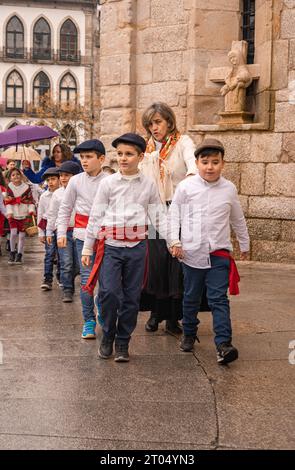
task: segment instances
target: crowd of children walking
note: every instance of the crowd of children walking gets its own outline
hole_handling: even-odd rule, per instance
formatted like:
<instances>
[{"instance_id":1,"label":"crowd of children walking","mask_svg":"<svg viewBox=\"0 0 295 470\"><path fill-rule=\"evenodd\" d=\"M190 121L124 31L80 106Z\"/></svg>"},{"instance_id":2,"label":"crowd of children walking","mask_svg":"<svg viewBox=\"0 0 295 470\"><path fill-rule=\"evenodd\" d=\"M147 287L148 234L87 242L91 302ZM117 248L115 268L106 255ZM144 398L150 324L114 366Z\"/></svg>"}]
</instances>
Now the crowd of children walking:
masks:
<instances>
[{"instance_id":1,"label":"crowd of children walking","mask_svg":"<svg viewBox=\"0 0 295 470\"><path fill-rule=\"evenodd\" d=\"M10 250L9 264L22 263L27 218L36 215L40 241L45 246L44 275L41 289L49 292L52 288L54 276L53 269L57 263L56 277L63 291L63 302L72 303L75 286L75 277L80 274L80 295L83 319L82 339L96 339L98 319L102 329L98 355L102 360L111 358L115 349L115 362L129 362L129 342L136 327L141 301L147 291L157 306L166 305L165 318L169 325L168 293L165 305L156 286L151 288L152 269L164 258L147 249L147 239L157 239L156 249L165 255L165 264L158 264L159 273L166 267L160 292L169 281L171 267L176 265L178 287L176 296L170 295L169 305L178 304L177 316L171 311L170 327L174 335L184 330L179 348L184 352L193 352L199 321L197 316L205 290L209 308L212 313L218 364L226 364L238 358L238 350L232 344L232 332L227 291L237 294L239 277L231 252L230 228L234 230L240 245L242 259L246 259L249 249L249 236L235 186L220 175L224 165L224 146L217 139L206 139L195 149L189 138L183 139L177 130L173 111L164 103L152 108L148 123L144 121L154 145L152 152L147 152L147 141L138 134L128 133L120 136L111 143L117 152L117 171L110 175L104 168L106 150L102 142L96 139L84 141L73 150L80 156L79 162L71 157L54 166L50 165L39 174L45 185L37 209L28 183L24 182L22 172L17 168L9 172L7 185L2 180L0 198L0 229L4 235L3 221L8 220L10 232ZM167 192L167 170L174 151L175 171L182 172L175 186L171 183ZM160 320L159 312L153 312L146 328L149 335ZM95 303L93 293L97 285L98 289ZM30 176L26 162L26 174ZM182 315L182 327L178 322Z\"/></svg>"}]
</instances>

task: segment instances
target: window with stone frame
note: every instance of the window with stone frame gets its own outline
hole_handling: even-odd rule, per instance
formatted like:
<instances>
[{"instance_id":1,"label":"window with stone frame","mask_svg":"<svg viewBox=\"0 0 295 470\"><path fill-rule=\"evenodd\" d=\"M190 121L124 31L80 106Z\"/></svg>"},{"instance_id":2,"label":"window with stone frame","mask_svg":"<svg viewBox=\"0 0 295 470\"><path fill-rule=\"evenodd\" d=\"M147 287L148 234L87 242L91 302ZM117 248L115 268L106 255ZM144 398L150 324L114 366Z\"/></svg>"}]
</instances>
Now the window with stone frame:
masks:
<instances>
[{"instance_id":1,"label":"window with stone frame","mask_svg":"<svg viewBox=\"0 0 295 470\"><path fill-rule=\"evenodd\" d=\"M24 85L23 80L20 74L16 71L12 71L7 78L6 83L6 112L12 112L19 113L24 112Z\"/></svg>"},{"instance_id":2,"label":"window with stone frame","mask_svg":"<svg viewBox=\"0 0 295 470\"><path fill-rule=\"evenodd\" d=\"M78 57L78 36L77 29L73 22L68 18L63 24L60 31L60 61L77 61Z\"/></svg>"},{"instance_id":3,"label":"window with stone frame","mask_svg":"<svg viewBox=\"0 0 295 470\"><path fill-rule=\"evenodd\" d=\"M255 42L255 0L243 0L242 19L242 39L247 41L248 45L247 64L254 64Z\"/></svg>"},{"instance_id":4,"label":"window with stone frame","mask_svg":"<svg viewBox=\"0 0 295 470\"><path fill-rule=\"evenodd\" d=\"M34 26L33 33L33 60L51 60L51 29L48 23L44 18L40 18Z\"/></svg>"},{"instance_id":5,"label":"window with stone frame","mask_svg":"<svg viewBox=\"0 0 295 470\"><path fill-rule=\"evenodd\" d=\"M6 47L5 56L8 58L14 58L19 59L24 58L24 28L22 23L17 16L13 16L7 24L6 29Z\"/></svg>"},{"instance_id":6,"label":"window with stone frame","mask_svg":"<svg viewBox=\"0 0 295 470\"><path fill-rule=\"evenodd\" d=\"M49 97L50 89L50 82L48 76L42 71L38 73L38 74L35 78L33 84L33 103L35 107L42 105L42 99L46 99L46 97Z\"/></svg>"},{"instance_id":7,"label":"window with stone frame","mask_svg":"<svg viewBox=\"0 0 295 470\"><path fill-rule=\"evenodd\" d=\"M66 104L75 103L77 100L77 86L76 81L73 76L69 73L67 73L62 79L60 83L59 99L60 99L61 104Z\"/></svg>"}]
</instances>

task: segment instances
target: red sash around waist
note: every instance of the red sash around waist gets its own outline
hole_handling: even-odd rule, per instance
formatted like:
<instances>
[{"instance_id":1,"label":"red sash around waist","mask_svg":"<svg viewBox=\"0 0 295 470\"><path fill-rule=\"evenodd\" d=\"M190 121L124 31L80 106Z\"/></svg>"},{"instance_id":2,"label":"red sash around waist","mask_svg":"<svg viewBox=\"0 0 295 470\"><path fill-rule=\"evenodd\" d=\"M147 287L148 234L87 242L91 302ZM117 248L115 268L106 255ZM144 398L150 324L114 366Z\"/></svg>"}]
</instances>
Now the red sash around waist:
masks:
<instances>
[{"instance_id":1,"label":"red sash around waist","mask_svg":"<svg viewBox=\"0 0 295 470\"><path fill-rule=\"evenodd\" d=\"M76 214L75 217L75 228L86 228L88 223L89 217L88 215Z\"/></svg>"},{"instance_id":2,"label":"red sash around waist","mask_svg":"<svg viewBox=\"0 0 295 470\"><path fill-rule=\"evenodd\" d=\"M147 226L135 226L133 227L102 227L98 235L98 239L94 246L94 252L96 252L94 263L86 285L82 287L82 289L92 295L98 280L99 272L101 264L103 259L105 246L105 240L110 239L131 242L137 242L141 241L145 239L148 228Z\"/></svg>"},{"instance_id":3,"label":"red sash around waist","mask_svg":"<svg viewBox=\"0 0 295 470\"><path fill-rule=\"evenodd\" d=\"M234 259L228 251L222 250L218 250L211 253L210 254L214 256L224 257L229 259L230 260L229 281L229 291L230 295L238 295L239 293L239 288L238 284L240 280L240 278L236 264Z\"/></svg>"}]
</instances>

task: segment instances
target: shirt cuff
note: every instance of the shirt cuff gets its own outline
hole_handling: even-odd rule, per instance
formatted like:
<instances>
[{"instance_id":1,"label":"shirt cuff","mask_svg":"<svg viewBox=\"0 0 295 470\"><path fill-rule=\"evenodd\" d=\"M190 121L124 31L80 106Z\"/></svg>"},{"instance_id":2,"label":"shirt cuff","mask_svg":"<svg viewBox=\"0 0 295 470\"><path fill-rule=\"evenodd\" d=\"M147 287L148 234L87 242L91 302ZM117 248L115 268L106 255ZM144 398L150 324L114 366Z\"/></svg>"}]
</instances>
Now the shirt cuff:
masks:
<instances>
[{"instance_id":1,"label":"shirt cuff","mask_svg":"<svg viewBox=\"0 0 295 470\"><path fill-rule=\"evenodd\" d=\"M175 246L180 247L182 247L181 241L179 240L174 240L171 242L170 243L169 247L171 248Z\"/></svg>"},{"instance_id":2,"label":"shirt cuff","mask_svg":"<svg viewBox=\"0 0 295 470\"><path fill-rule=\"evenodd\" d=\"M87 248L88 247L83 247L82 252L82 256L92 256L93 254L93 249Z\"/></svg>"}]
</instances>

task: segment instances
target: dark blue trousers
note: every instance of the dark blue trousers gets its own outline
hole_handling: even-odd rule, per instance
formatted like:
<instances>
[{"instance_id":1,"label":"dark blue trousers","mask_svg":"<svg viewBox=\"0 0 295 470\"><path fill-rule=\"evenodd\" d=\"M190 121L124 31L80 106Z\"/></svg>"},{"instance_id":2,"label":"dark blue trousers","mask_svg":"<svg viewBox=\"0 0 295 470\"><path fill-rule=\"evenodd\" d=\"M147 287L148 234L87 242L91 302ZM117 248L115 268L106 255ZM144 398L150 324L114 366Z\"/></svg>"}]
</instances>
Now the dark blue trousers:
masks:
<instances>
[{"instance_id":1,"label":"dark blue trousers","mask_svg":"<svg viewBox=\"0 0 295 470\"><path fill-rule=\"evenodd\" d=\"M140 296L142 288L144 273L146 250L146 241L142 241L132 248L126 247L116 247L105 245L105 251L99 275L99 302L101 306L101 316L103 320L103 333L110 339L115 340L116 344L128 344L132 333L136 327L139 305Z\"/></svg>"},{"instance_id":2,"label":"dark blue trousers","mask_svg":"<svg viewBox=\"0 0 295 470\"><path fill-rule=\"evenodd\" d=\"M184 277L183 317L183 330L185 335L195 335L197 331L197 327L199 323L197 316L200 306L203 290L206 285L207 293L208 304L213 316L213 328L215 335L215 342L216 346L223 342L231 341L232 335L229 301L227 295L227 291L229 284L229 268L230 264L229 259L210 255L211 263L211 268L207 269L203 269L193 268L183 263L182 262Z\"/></svg>"},{"instance_id":3,"label":"dark blue trousers","mask_svg":"<svg viewBox=\"0 0 295 470\"><path fill-rule=\"evenodd\" d=\"M79 273L79 264L75 245L75 241L73 238L73 231L67 231L67 246L64 248L58 248L58 251L60 259L60 279L63 286L63 291L66 292L74 293L75 289L74 282L75 284L75 278Z\"/></svg>"},{"instance_id":4,"label":"dark blue trousers","mask_svg":"<svg viewBox=\"0 0 295 470\"><path fill-rule=\"evenodd\" d=\"M52 243L49 245L46 240L45 242L45 246L44 267L44 280L49 281L47 282L52 282L53 280L54 261L56 256L58 256L57 242L56 236L56 232L55 232L52 237ZM60 269L59 256L58 258L57 263L57 270L56 274L58 281L60 277ZM45 241L46 239L46 231L45 233Z\"/></svg>"}]
</instances>

